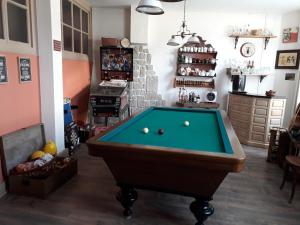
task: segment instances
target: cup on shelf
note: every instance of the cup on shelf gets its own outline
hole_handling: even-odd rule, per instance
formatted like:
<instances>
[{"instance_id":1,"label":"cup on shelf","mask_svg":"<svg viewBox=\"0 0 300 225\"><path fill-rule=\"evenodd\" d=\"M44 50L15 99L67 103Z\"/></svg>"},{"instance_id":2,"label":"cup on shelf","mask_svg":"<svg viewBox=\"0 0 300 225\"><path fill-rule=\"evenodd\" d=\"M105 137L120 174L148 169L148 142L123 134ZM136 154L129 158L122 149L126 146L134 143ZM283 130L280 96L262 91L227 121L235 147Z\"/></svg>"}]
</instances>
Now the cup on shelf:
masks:
<instances>
[{"instance_id":1,"label":"cup on shelf","mask_svg":"<svg viewBox=\"0 0 300 225\"><path fill-rule=\"evenodd\" d=\"M211 64L215 64L216 63L216 59L215 58L211 58L210 61Z\"/></svg>"},{"instance_id":2,"label":"cup on shelf","mask_svg":"<svg viewBox=\"0 0 300 225\"><path fill-rule=\"evenodd\" d=\"M213 70L209 70L209 76L214 76L215 75L215 71Z\"/></svg>"}]
</instances>

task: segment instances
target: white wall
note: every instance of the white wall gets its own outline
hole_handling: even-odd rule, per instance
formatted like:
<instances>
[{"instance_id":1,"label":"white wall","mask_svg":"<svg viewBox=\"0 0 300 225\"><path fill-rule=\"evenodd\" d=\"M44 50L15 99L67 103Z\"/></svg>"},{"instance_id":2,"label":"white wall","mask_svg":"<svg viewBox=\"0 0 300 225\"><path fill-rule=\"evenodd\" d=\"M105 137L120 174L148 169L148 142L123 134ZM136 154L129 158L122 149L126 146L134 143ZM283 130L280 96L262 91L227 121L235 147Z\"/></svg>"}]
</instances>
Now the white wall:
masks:
<instances>
[{"instance_id":1,"label":"white wall","mask_svg":"<svg viewBox=\"0 0 300 225\"><path fill-rule=\"evenodd\" d=\"M285 70L279 69L275 71L275 75L274 90L276 90L278 95L286 96L287 98L286 108L284 122L284 126L288 126L290 120L293 115L295 107L295 104L297 100L297 94L299 83L299 70ZM298 42L294 43L282 43L282 30L291 27L300 26L300 10L295 12L288 13L282 15L282 25L279 40L280 40L278 50L296 49L300 49L300 42L298 36ZM285 80L285 73L295 73L296 77L294 81Z\"/></svg>"},{"instance_id":2,"label":"white wall","mask_svg":"<svg viewBox=\"0 0 300 225\"><path fill-rule=\"evenodd\" d=\"M56 144L59 151L64 150L64 125L63 102L63 87L62 64L62 51L53 51L53 40L61 41L61 9L60 0L38 0L36 3L36 15L38 19L37 22L37 32L39 60L40 78L41 106L41 111L42 121L45 125L46 140L53 140Z\"/></svg>"},{"instance_id":3,"label":"white wall","mask_svg":"<svg viewBox=\"0 0 300 225\"><path fill-rule=\"evenodd\" d=\"M92 8L92 19L93 43L93 58L94 62L93 65L92 82L92 86L96 86L100 82L99 65L99 48L101 45L101 37L118 38L120 39L125 37L130 39L130 8Z\"/></svg>"},{"instance_id":4,"label":"white wall","mask_svg":"<svg viewBox=\"0 0 300 225\"><path fill-rule=\"evenodd\" d=\"M130 33L131 35L130 37L131 43L136 44L146 44L148 40L148 20L149 16L145 14L140 13L136 11L136 7L137 6L133 5L131 7L131 18L135 18L133 19L131 19L131 25L130 29L131 29Z\"/></svg>"},{"instance_id":5,"label":"white wall","mask_svg":"<svg viewBox=\"0 0 300 225\"><path fill-rule=\"evenodd\" d=\"M187 12L187 24L189 29L194 32L203 37L203 39L212 44L218 52L217 59L217 68L216 88L219 97L218 102L220 102L222 108L226 108L227 95L231 88L231 82L229 77L226 73L226 67L228 67L228 59L236 58L238 61L255 60L255 66L269 66L273 69L279 38L271 39L269 44L267 50L263 50L263 39L240 39L236 51L234 48L234 40L227 35L233 26L243 26L250 23L250 29L259 28L267 28L277 35L280 33L281 21L281 15L277 14L272 15L262 14L258 14L238 13L234 12L230 13L200 11L198 12ZM149 52L153 55L152 60L156 74L159 76L159 91L163 96L166 101L167 105L171 105L176 102L178 94L178 88L173 88L173 81L175 77L176 69L177 51L178 47L167 46L166 44L172 34L177 32L181 24L183 12L165 9L166 14L159 16L153 16L149 17L149 27L148 36ZM250 77L247 82L246 89L247 92L264 94L266 90L273 89L274 76L272 75L264 79L260 84L257 77ZM256 52L254 56L250 58L243 58L240 53L240 46L247 41L254 43L256 47ZM194 90L201 94L204 101L204 95L207 89L199 88Z\"/></svg>"}]
</instances>

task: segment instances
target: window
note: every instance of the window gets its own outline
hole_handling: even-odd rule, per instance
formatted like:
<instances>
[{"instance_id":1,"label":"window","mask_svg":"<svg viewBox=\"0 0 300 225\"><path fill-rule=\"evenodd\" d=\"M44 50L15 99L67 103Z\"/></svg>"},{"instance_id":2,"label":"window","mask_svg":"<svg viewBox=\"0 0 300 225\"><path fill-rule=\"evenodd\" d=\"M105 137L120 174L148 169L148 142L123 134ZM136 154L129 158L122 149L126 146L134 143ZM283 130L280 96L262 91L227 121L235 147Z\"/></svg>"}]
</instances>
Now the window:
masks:
<instances>
[{"instance_id":1,"label":"window","mask_svg":"<svg viewBox=\"0 0 300 225\"><path fill-rule=\"evenodd\" d=\"M2 9L2 0L0 0L0 39L3 39L4 38L3 25L2 16L3 18Z\"/></svg>"},{"instance_id":2,"label":"window","mask_svg":"<svg viewBox=\"0 0 300 225\"><path fill-rule=\"evenodd\" d=\"M62 23L63 47L65 51L69 51L77 53L84 54L88 55L89 49L88 41L89 33L89 12L88 12L71 0L62 0Z\"/></svg>"},{"instance_id":3,"label":"window","mask_svg":"<svg viewBox=\"0 0 300 225\"><path fill-rule=\"evenodd\" d=\"M30 0L0 0L0 39L9 40L24 43L30 43L30 34L31 36L30 23L31 21L29 16L30 6Z\"/></svg>"}]
</instances>

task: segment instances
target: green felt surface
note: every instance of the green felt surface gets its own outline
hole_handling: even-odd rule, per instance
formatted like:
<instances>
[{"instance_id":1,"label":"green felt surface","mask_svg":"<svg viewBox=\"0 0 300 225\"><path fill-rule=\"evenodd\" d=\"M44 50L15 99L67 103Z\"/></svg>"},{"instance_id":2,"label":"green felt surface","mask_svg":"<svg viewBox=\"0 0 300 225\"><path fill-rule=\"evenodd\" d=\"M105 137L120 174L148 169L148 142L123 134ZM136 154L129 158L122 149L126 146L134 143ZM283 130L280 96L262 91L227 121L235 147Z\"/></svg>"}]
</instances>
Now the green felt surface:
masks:
<instances>
[{"instance_id":1,"label":"green felt surface","mask_svg":"<svg viewBox=\"0 0 300 225\"><path fill-rule=\"evenodd\" d=\"M224 125L218 123L223 123L220 114L218 120L218 115L219 111L213 110L200 110L173 108L150 108L141 114L118 127L99 139L102 141L109 142L133 144L138 144L154 146L172 147L182 149L186 149L200 151L219 152L230 153L231 146L229 146L229 150L224 147L228 145L223 139L228 139L224 126ZM149 133L144 135L143 131L145 127L149 128ZM160 128L164 129L164 134L159 136L158 132ZM189 127L184 126L184 121L189 121L190 123Z\"/></svg>"}]
</instances>

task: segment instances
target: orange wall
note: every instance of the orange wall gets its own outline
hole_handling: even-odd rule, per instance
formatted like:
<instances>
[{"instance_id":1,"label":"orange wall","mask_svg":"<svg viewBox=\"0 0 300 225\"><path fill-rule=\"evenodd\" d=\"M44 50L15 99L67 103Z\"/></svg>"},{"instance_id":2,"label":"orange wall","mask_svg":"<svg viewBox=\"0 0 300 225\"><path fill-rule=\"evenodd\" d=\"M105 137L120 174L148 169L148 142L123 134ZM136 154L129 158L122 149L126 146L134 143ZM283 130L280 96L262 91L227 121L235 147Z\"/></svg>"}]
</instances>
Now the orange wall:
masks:
<instances>
[{"instance_id":1,"label":"orange wall","mask_svg":"<svg viewBox=\"0 0 300 225\"><path fill-rule=\"evenodd\" d=\"M86 123L88 112L89 92L91 76L91 65L89 61L79 60L68 60L64 59L63 62L63 79L64 97L68 97L71 98L71 105L78 105L78 109L72 111L75 120L80 126Z\"/></svg>"},{"instance_id":2,"label":"orange wall","mask_svg":"<svg viewBox=\"0 0 300 225\"><path fill-rule=\"evenodd\" d=\"M0 52L0 54L6 56L7 67L8 75L8 83L2 84L0 86L0 136L14 131L19 129L33 125L41 122L40 100L39 79L39 74L38 57L31 55L23 55L8 53ZM23 57L27 57L31 59L31 67L32 81L25 83L20 84L19 79L18 64L17 60L19 56ZM3 181L2 174L0 170L0 182Z\"/></svg>"}]
</instances>

